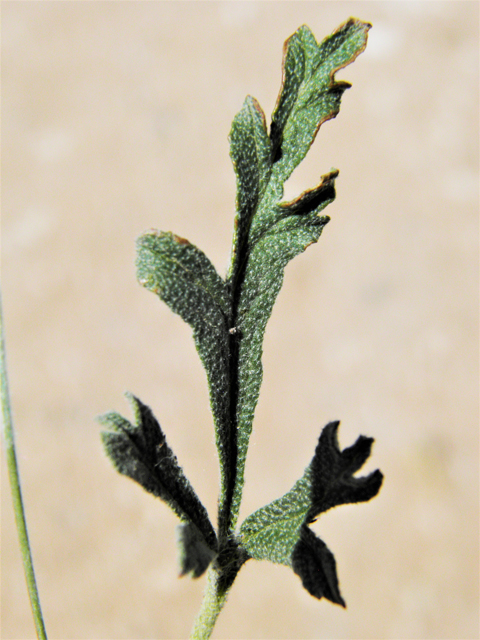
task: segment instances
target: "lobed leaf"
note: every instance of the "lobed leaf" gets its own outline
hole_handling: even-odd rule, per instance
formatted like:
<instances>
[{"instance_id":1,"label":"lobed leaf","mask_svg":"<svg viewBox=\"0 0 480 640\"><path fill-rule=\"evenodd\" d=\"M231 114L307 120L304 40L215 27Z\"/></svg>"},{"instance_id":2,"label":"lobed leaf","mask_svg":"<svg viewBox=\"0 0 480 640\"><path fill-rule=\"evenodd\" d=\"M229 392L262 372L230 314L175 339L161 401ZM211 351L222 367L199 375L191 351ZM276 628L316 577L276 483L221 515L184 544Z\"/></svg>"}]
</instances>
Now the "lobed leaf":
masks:
<instances>
[{"instance_id":1,"label":"lobed leaf","mask_svg":"<svg viewBox=\"0 0 480 640\"><path fill-rule=\"evenodd\" d=\"M283 82L272 117L271 133L272 149L275 162L274 170L277 179L285 181L304 158L322 123L336 116L339 111L342 94L351 84L344 82L337 82L334 75L337 71L351 63L366 47L368 31L371 25L351 17L350 19L319 44L307 26L300 27L286 42L284 47Z\"/></svg>"},{"instance_id":2,"label":"lobed leaf","mask_svg":"<svg viewBox=\"0 0 480 640\"><path fill-rule=\"evenodd\" d=\"M145 490L166 502L183 522L188 526L189 538L195 542L185 546L183 566L193 569L195 577L209 565L205 564L207 557L214 558L218 544L216 535L205 508L199 499L178 463L176 458L166 441L165 436L151 410L133 395L127 394L133 408L136 420L134 425L118 414L113 412L105 414L99 418L100 422L111 430L102 432L102 440L107 454L117 471L139 483ZM197 560L201 549L202 560ZM183 539L188 539L184 534Z\"/></svg>"},{"instance_id":3,"label":"lobed leaf","mask_svg":"<svg viewBox=\"0 0 480 640\"><path fill-rule=\"evenodd\" d=\"M261 361L265 328L283 282L284 269L290 260L317 241L330 218L322 212L335 198L336 169L323 176L318 184L289 202L282 201L285 182L304 158L322 123L338 115L342 94L351 85L335 79L335 73L353 61L365 48L370 24L352 18L319 44L307 26L300 27L285 43L282 84L268 133L265 116L257 101L249 95L232 123L229 146L237 180L236 213L231 261L226 280L222 279L204 253L186 240L171 233L150 231L137 240L137 273L140 283L155 293L192 328L196 347L207 375L221 469L218 539L206 512L179 465L150 409L130 395L136 418L135 426L117 413L108 413L100 420L111 429L102 434L105 449L118 471L140 483L146 490L168 503L183 522L178 529L181 574L201 575L214 559L221 589L225 594L239 569L248 558L263 559L291 566L311 595L345 606L339 588L334 555L308 526L320 514L339 504L367 501L379 492L383 477L379 470L360 478L354 476L369 456L373 440L361 436L352 446L340 451L337 438L338 422L329 423L322 431L312 460L302 477L287 494L253 513L243 522L238 539L234 531L240 507L248 445L263 374Z\"/></svg>"},{"instance_id":4,"label":"lobed leaf","mask_svg":"<svg viewBox=\"0 0 480 640\"><path fill-rule=\"evenodd\" d=\"M352 446L340 451L337 436L339 422L331 422L324 428L318 442L313 459L302 477L287 494L253 513L245 520L240 529L242 544L251 557L258 560L265 559L292 567L301 578L306 589L317 598L324 597L344 606L338 587L334 557L323 542L307 526L320 514L337 505L368 501L377 494L382 484L383 476L379 470L360 478L352 476L363 466L370 454L373 439L360 436Z\"/></svg>"},{"instance_id":5,"label":"lobed leaf","mask_svg":"<svg viewBox=\"0 0 480 640\"><path fill-rule=\"evenodd\" d=\"M141 236L137 241L137 277L141 284L158 295L170 308L192 327L196 347L206 372L209 386L211 405L216 428L216 441L220 456L220 461L224 477L232 456L231 449L230 389L231 389L229 332L230 324L230 297L226 286L205 254L186 240L171 233L152 231Z\"/></svg>"},{"instance_id":6,"label":"lobed leaf","mask_svg":"<svg viewBox=\"0 0 480 640\"><path fill-rule=\"evenodd\" d=\"M238 515L243 485L246 455L262 378L262 350L265 328L283 281L284 268L290 260L318 240L329 218L321 213L334 200L336 169L325 175L317 186L306 191L290 202L282 202L284 182L306 154L321 124L338 113L342 93L350 85L335 80L335 72L353 61L365 47L369 25L351 18L319 45L306 25L302 27L285 43L282 85L268 134L264 113L255 99L248 96L233 122L230 134L230 151L237 179L236 215L231 263L226 281L222 280L204 253L184 239L169 233L152 231L141 236L137 242L137 272L139 281L157 295L192 327L197 349L207 374L221 467L222 487L219 510L221 530L233 529Z\"/></svg>"},{"instance_id":7,"label":"lobed leaf","mask_svg":"<svg viewBox=\"0 0 480 640\"><path fill-rule=\"evenodd\" d=\"M232 507L234 523L238 515L244 480L245 461L263 374L261 360L264 331L283 281L284 268L289 261L317 241L329 218L320 214L335 197L334 181L339 173L335 170L324 176L316 187L305 192L291 202L281 202L284 182L307 153L321 124L338 113L342 93L350 85L335 81L334 72L353 61L365 47L370 24L351 19L319 45L308 27L303 26L285 43L283 83L273 116L270 137L267 132L264 114L256 101L249 96L234 121L230 136L231 154L237 178L237 208L231 266L226 282L232 294L232 324L236 331L235 354L235 422L237 429L237 467Z\"/></svg>"}]
</instances>

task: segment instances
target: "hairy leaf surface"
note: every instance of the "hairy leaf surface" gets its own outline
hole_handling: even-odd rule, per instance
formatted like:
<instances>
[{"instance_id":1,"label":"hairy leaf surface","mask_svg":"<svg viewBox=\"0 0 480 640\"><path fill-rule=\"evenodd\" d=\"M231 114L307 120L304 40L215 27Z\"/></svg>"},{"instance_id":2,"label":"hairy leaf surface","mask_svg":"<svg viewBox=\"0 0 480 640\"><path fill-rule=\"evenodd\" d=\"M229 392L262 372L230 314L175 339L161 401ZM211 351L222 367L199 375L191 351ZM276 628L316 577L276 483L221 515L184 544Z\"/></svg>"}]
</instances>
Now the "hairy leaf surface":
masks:
<instances>
[{"instance_id":1,"label":"hairy leaf surface","mask_svg":"<svg viewBox=\"0 0 480 640\"><path fill-rule=\"evenodd\" d=\"M159 424L150 409L134 396L127 394L133 408L136 420L134 425L114 411L99 417L100 422L111 430L102 432L102 438L106 452L116 469L122 474L131 478L141 485L145 490L166 502L183 522L189 526L189 538L195 540L195 545L190 544L191 550L196 544L196 548L209 549L211 558L215 555L217 544L216 534L205 509L189 482L167 442ZM205 563L206 551L203 552L203 563L189 557L183 561L184 566L196 574ZM199 556L195 548L194 556Z\"/></svg>"},{"instance_id":2,"label":"hairy leaf surface","mask_svg":"<svg viewBox=\"0 0 480 640\"><path fill-rule=\"evenodd\" d=\"M365 47L370 25L351 19L319 45L308 27L303 26L287 41L284 52L284 75L282 87L272 119L271 134L267 132L264 114L256 101L249 96L233 123L230 136L231 154L237 178L237 209L231 267L227 280L232 293L233 312L232 321L236 331L237 391L235 418L238 436L237 447L237 471L232 508L235 522L241 500L246 455L262 378L261 356L265 328L283 281L284 268L289 261L319 239L322 230L329 218L319 214L335 199L334 181L339 172L335 170L324 176L317 187L307 191L290 203L281 202L284 182L307 153L321 124L338 113L342 94L349 84L335 81L334 72L353 61Z\"/></svg>"},{"instance_id":3,"label":"hairy leaf surface","mask_svg":"<svg viewBox=\"0 0 480 640\"><path fill-rule=\"evenodd\" d=\"M323 429L312 460L302 477L287 494L255 512L245 520L240 529L242 543L251 557L258 560L265 559L292 567L301 578L306 589L316 597L325 597L339 604L344 604L339 592L334 557L323 542L306 526L315 520L317 516L335 506L342 504L368 501L379 492L383 478L379 469L366 476L357 478L352 475L361 468L370 455L373 439L360 436L352 446L340 451L337 436L339 422L331 422Z\"/></svg>"},{"instance_id":4,"label":"hairy leaf surface","mask_svg":"<svg viewBox=\"0 0 480 640\"><path fill-rule=\"evenodd\" d=\"M322 123L338 115L342 93L351 86L348 82L335 82L334 73L351 63L365 48L370 24L351 18L319 44L307 26L300 27L285 43L283 68L283 82L272 117L271 136L275 165L276 180L286 181L294 169L304 158Z\"/></svg>"},{"instance_id":5,"label":"hairy leaf surface","mask_svg":"<svg viewBox=\"0 0 480 640\"><path fill-rule=\"evenodd\" d=\"M137 277L141 284L156 294L176 313L192 327L196 347L206 372L210 393L210 400L216 428L216 440L219 451L222 469L226 469L231 461L230 412L230 365L229 346L230 298L226 285L204 253L186 240L171 233L152 231L141 236L137 241Z\"/></svg>"},{"instance_id":6,"label":"hairy leaf surface","mask_svg":"<svg viewBox=\"0 0 480 640\"><path fill-rule=\"evenodd\" d=\"M288 493L250 515L240 528L240 535L235 531L241 501L247 451L262 379L262 353L265 328L282 285L286 264L318 240L329 219L323 211L335 198L335 180L339 172L335 168L321 177L318 184L287 203L283 198L284 184L308 152L322 123L337 115L343 93L350 85L335 78L336 72L352 62L364 50L370 24L351 18L319 44L308 27L302 26L285 42L282 84L268 131L265 115L255 98L248 96L232 124L230 135L230 153L236 175L236 210L230 266L225 279L221 278L205 254L186 240L170 233L151 230L137 240L137 275L141 284L153 292L192 327L196 347L207 376L221 470L221 489L219 499L218 539L204 508L178 464L149 408L131 395L136 418L135 426L116 413L106 414L101 420L111 429L102 435L106 450L116 468L168 503L183 522L178 529L181 574L201 575L210 564L217 574L219 589L225 595L241 565L249 558L265 559L291 567L311 594L345 606L339 589L334 556L308 526L320 514L339 504L367 501L379 491L383 476L378 470L360 479L353 475L368 458L373 440L362 436L352 446L340 452L337 439L338 422L328 424L322 432L313 459L303 475Z\"/></svg>"}]
</instances>

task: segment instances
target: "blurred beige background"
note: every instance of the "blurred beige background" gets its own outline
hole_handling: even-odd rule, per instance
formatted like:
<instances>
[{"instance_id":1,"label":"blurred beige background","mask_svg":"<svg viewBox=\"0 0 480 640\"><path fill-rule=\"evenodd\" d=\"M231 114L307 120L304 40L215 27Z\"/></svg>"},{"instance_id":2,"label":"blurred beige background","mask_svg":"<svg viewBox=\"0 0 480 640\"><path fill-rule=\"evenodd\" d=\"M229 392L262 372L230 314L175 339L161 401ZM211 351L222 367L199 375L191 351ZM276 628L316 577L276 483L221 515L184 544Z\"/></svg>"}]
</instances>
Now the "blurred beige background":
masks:
<instances>
[{"instance_id":1,"label":"blurred beige background","mask_svg":"<svg viewBox=\"0 0 480 640\"><path fill-rule=\"evenodd\" d=\"M380 467L387 477L379 497L369 504L339 507L313 525L335 554L347 611L309 596L291 569L249 561L240 573L214 633L214 638L478 639L478 2L341 2L2 2L3 110L2 282L11 389L25 502L46 624L51 639L186 639L203 594L204 580L179 579L175 543L176 519L165 506L113 471L102 451L95 416L112 408L129 415L122 393L128 389L151 405L183 467L212 515L216 512L218 469L205 380L188 327L135 281L134 238L149 226L173 231L202 247L223 275L228 261L233 218L235 185L227 138L231 122L247 94L256 96L269 118L280 86L282 43L300 24L307 23L320 40L351 15L374 23L367 52L337 76L352 82L338 118L325 124L307 160L287 184L287 199L310 187L333 166L340 169L336 202L327 209L332 218L319 243L288 266L284 285L267 330L264 354L265 375L252 437L242 517L289 490L310 460L321 428L331 419L341 419L341 444L348 447L361 433L377 439L365 472ZM2 539L2 639L34 638L3 464Z\"/></svg>"}]
</instances>

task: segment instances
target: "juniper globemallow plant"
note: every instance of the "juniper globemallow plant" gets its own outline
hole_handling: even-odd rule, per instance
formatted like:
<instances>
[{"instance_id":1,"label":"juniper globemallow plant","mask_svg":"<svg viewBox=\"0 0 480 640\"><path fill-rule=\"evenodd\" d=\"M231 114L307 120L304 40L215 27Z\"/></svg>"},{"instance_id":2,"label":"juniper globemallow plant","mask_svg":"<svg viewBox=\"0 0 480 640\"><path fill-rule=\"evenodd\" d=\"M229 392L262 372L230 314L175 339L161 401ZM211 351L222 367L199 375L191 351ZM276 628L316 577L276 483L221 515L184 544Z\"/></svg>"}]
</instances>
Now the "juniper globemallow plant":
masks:
<instances>
[{"instance_id":1,"label":"juniper globemallow plant","mask_svg":"<svg viewBox=\"0 0 480 640\"><path fill-rule=\"evenodd\" d=\"M149 231L137 239L137 276L141 285L153 292L192 328L195 345L207 375L221 478L217 524L216 528L169 446L163 431L149 407L135 396L127 394L135 415L133 423L113 411L99 418L107 429L102 435L105 450L117 470L142 485L144 489L168 504L180 519L177 536L182 574L197 578L208 572L207 586L202 607L192 632L192 638L208 638L241 566L249 560L268 560L291 567L311 596L345 606L339 586L334 555L309 526L321 514L338 505L368 501L377 494L384 479L379 469L365 476L355 476L370 455L373 439L361 435L353 445L342 450L338 442L339 421L330 422L322 430L312 460L297 483L283 496L254 512L238 525L248 445L263 375L261 358L264 332L283 281L284 269L289 261L317 241L330 218L323 212L335 198L336 168L323 175L318 184L288 202L283 200L284 184L306 155L322 124L338 114L343 93L351 85L335 79L335 73L355 60L366 47L369 24L352 17L319 44L307 26L302 26L285 42L282 85L268 130L264 113L255 98L248 95L230 130L230 153L237 179L236 209L231 259L226 278L222 278L204 253L190 242L169 232Z\"/></svg>"}]
</instances>

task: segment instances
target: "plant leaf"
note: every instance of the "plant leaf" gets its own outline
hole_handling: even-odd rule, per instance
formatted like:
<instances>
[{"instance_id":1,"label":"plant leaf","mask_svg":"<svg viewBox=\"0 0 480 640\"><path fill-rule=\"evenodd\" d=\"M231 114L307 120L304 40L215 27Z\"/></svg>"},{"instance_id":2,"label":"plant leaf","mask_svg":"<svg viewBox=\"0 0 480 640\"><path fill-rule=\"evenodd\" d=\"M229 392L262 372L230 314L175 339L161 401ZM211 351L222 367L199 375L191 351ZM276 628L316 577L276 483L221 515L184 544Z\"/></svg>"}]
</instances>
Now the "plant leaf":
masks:
<instances>
[{"instance_id":1,"label":"plant leaf","mask_svg":"<svg viewBox=\"0 0 480 640\"><path fill-rule=\"evenodd\" d=\"M355 18L351 18L319 44L310 30L306 25L299 28L286 42L284 47L283 82L272 117L271 133L272 151L275 162L275 171L277 179L285 181L305 156L323 122L335 117L338 113L343 92L350 87L349 83L335 81L334 73L349 64L366 48L368 30L372 26Z\"/></svg>"},{"instance_id":2,"label":"plant leaf","mask_svg":"<svg viewBox=\"0 0 480 640\"><path fill-rule=\"evenodd\" d=\"M107 454L117 471L139 483L145 490L166 502L183 522L188 525L188 534L183 533L184 548L182 564L188 573L192 568L195 576L200 575L199 571L207 569L205 564L207 557L213 558L217 549L217 538L205 508L197 496L167 443L163 432L151 410L133 395L127 394L135 414L136 424L134 425L115 412L105 414L99 418L99 422L111 430L102 432L102 440Z\"/></svg>"},{"instance_id":3,"label":"plant leaf","mask_svg":"<svg viewBox=\"0 0 480 640\"><path fill-rule=\"evenodd\" d=\"M329 218L320 213L335 197L336 169L324 175L317 186L306 191L290 202L282 202L284 182L306 154L321 124L338 113L342 93L349 84L335 81L335 72L350 63L365 47L369 24L352 18L319 45L306 25L302 27L285 43L283 82L268 134L264 113L255 99L248 96L233 122L230 134L230 151L237 179L236 217L230 270L224 283L206 256L189 242L170 233L150 232L140 237L137 243L137 270L139 282L154 292L188 323L192 326L197 349L207 373L221 467L222 486L219 505L220 530L231 529L236 525L243 487L246 455L262 378L262 349L265 327L282 284L285 265L318 239Z\"/></svg>"},{"instance_id":4,"label":"plant leaf","mask_svg":"<svg viewBox=\"0 0 480 640\"><path fill-rule=\"evenodd\" d=\"M291 556L299 538L299 532L306 519L307 514L311 506L310 489L311 482L308 468L303 477L295 483L294 487L286 494L251 514L243 523L240 529L240 533L242 544L253 559L260 560L266 559L276 563L290 565Z\"/></svg>"},{"instance_id":5,"label":"plant leaf","mask_svg":"<svg viewBox=\"0 0 480 640\"><path fill-rule=\"evenodd\" d=\"M300 538L293 551L291 560L293 570L302 580L302 584L310 594L319 599L324 597L334 603L346 607L345 602L340 593L336 568L336 562L334 556L322 540L315 535L307 526L303 525L300 530Z\"/></svg>"},{"instance_id":6,"label":"plant leaf","mask_svg":"<svg viewBox=\"0 0 480 640\"><path fill-rule=\"evenodd\" d=\"M251 220L268 184L272 165L271 154L271 143L266 128L265 115L257 101L248 95L241 110L234 118L230 133L230 152L237 179L237 193L232 260L238 257L242 258L244 253L238 252L248 241L248 233Z\"/></svg>"},{"instance_id":7,"label":"plant leaf","mask_svg":"<svg viewBox=\"0 0 480 640\"><path fill-rule=\"evenodd\" d=\"M240 529L242 544L252 558L260 560L265 559L292 567L301 578L305 587L314 597L325 597L339 604L344 604L339 592L334 557L324 544L307 526L320 514L337 505L368 501L378 493L384 476L377 470L366 476L357 478L352 475L361 468L370 454L373 439L360 436L352 446L340 451L337 438L339 422L331 422L323 430L318 442L313 459L302 477L287 494L256 511L245 520Z\"/></svg>"},{"instance_id":8,"label":"plant leaf","mask_svg":"<svg viewBox=\"0 0 480 640\"><path fill-rule=\"evenodd\" d=\"M237 178L237 209L232 257L227 283L232 293L232 322L237 334L235 357L237 370L234 376L236 390L237 466L232 510L234 523L238 514L243 486L246 455L262 378L261 356L265 328L283 281L283 271L289 261L319 239L322 229L330 218L319 215L335 197L334 181L339 173L335 170L324 176L316 187L305 192L291 202L282 204L283 184L306 154L322 123L338 114L342 94L349 84L335 81L334 72L353 61L365 48L370 25L355 19L351 19L319 45L308 27L302 26L285 44L283 83L272 119L271 134L267 133L264 114L256 101L249 96L233 123L230 135L231 154Z\"/></svg>"},{"instance_id":9,"label":"plant leaf","mask_svg":"<svg viewBox=\"0 0 480 640\"><path fill-rule=\"evenodd\" d=\"M205 254L186 240L171 233L152 231L139 237L137 241L137 277L141 284L158 295L170 308L192 327L196 347L206 372L210 394L210 401L216 429L216 441L219 452L223 478L231 461L230 376L229 366L230 362L229 330L230 324L230 297L226 286Z\"/></svg>"}]
</instances>

